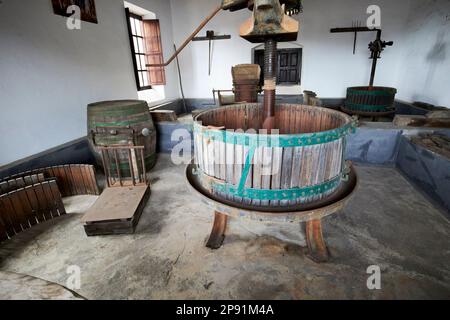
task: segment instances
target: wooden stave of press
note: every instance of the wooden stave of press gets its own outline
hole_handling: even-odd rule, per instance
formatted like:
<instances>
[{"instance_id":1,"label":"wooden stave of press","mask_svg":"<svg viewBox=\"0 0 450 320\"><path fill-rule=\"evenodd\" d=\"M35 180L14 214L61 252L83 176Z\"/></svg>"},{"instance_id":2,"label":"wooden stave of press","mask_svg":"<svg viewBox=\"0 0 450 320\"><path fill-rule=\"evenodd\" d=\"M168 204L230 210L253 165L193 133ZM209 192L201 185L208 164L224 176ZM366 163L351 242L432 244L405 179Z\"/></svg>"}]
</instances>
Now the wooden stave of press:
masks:
<instances>
[{"instance_id":1,"label":"wooden stave of press","mask_svg":"<svg viewBox=\"0 0 450 320\"><path fill-rule=\"evenodd\" d=\"M252 165L245 187L249 188L278 190L309 186L319 184L342 174L344 166L345 136L331 142L301 147L276 147L272 148L262 147L256 148L255 159L264 159L272 162L272 169L277 167L279 173L272 176L261 176L258 172L258 166ZM249 147L223 143L219 141L210 142L209 138L200 137L200 132L194 132L195 161L200 171L206 175L233 185L238 185ZM281 135L296 135L300 137L306 134L332 130L340 128L351 123L352 119L343 113L330 109L292 104L281 104L276 107L275 127L279 129ZM194 120L202 125L202 130L208 130L208 126L230 129L241 128L245 131L253 127L257 132L262 126L262 104L251 103L228 106L206 111L198 115ZM286 207L316 202L328 197L338 189L340 185L322 194L294 200L258 200L245 198L214 192L215 195L236 203L251 205L257 207ZM330 122L311 121L319 114L329 117ZM217 159L226 166L215 162L211 163L206 159ZM234 162L230 165L232 159L240 159L239 163ZM291 112L295 112L295 117L291 116ZM316 175L310 174L316 171Z\"/></svg>"},{"instance_id":2,"label":"wooden stave of press","mask_svg":"<svg viewBox=\"0 0 450 320\"><path fill-rule=\"evenodd\" d=\"M136 100L116 100L112 101L105 101L94 103L88 105L88 135L90 147L94 154L97 164L101 167L103 167L100 150L96 146L93 141L91 132L97 127L114 126L134 129L135 133L134 141L136 146L145 146L144 153L146 167L147 171L153 168L156 163L156 153L157 133L146 101ZM119 153L119 160L122 173L125 176L130 176L128 161L128 154L124 153ZM130 142L125 139L111 137L109 139L101 138L105 141L100 141L102 146L119 145L125 145ZM141 135L142 129L149 129L150 135L146 137Z\"/></svg>"}]
</instances>

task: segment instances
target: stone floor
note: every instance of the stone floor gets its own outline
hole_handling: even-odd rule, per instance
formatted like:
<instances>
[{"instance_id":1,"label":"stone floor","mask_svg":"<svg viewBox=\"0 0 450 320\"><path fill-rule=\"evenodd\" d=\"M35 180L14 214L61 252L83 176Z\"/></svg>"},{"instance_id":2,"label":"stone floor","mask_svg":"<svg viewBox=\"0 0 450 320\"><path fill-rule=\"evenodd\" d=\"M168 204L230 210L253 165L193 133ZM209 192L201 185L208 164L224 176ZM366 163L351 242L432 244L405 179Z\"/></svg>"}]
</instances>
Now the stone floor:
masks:
<instances>
[{"instance_id":1,"label":"stone floor","mask_svg":"<svg viewBox=\"0 0 450 320\"><path fill-rule=\"evenodd\" d=\"M95 197L77 197L66 199L68 215L34 228L0 245L0 270L30 275L65 286L68 278L67 267L74 265L81 267L81 289L76 292L89 299L415 299L450 298L450 222L404 179L394 168L358 167L361 183L356 195L344 211L324 220L324 234L332 256L330 263L317 264L309 260L302 251L305 244L303 232L298 224L273 225L237 220L230 221L224 246L215 252L204 247L211 228L212 212L188 191L184 177L184 166L172 166L168 156L160 156L157 167L152 171L153 193L140 221L136 235L86 238L80 220L82 214L95 201ZM370 265L378 265L381 269L381 290L369 291L366 284L369 276L366 272Z\"/></svg>"}]
</instances>

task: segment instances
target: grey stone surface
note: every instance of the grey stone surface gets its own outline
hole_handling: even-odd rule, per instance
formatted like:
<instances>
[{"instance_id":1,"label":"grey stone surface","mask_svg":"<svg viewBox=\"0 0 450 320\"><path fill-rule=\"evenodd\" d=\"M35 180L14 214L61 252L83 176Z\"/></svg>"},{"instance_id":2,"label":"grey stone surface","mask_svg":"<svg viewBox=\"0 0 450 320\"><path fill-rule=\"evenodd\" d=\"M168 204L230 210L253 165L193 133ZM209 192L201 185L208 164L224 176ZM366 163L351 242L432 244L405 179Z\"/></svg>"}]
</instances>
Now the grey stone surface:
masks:
<instances>
[{"instance_id":1,"label":"grey stone surface","mask_svg":"<svg viewBox=\"0 0 450 320\"><path fill-rule=\"evenodd\" d=\"M64 287L53 283L29 276L8 272L0 272L0 300L83 300L85 299Z\"/></svg>"},{"instance_id":2,"label":"grey stone surface","mask_svg":"<svg viewBox=\"0 0 450 320\"><path fill-rule=\"evenodd\" d=\"M206 248L205 243L211 228L213 213L188 191L184 177L184 167L172 165L167 155L160 155L158 163L152 173L152 195L145 209L135 235L87 238L80 222L81 215L95 201L95 197L80 197L65 199L68 215L38 226L0 245L0 270L26 274L64 285L68 277L67 266L78 265L81 269L81 289L78 293L89 299L357 299L448 299L450 295L450 222L419 193L394 168L358 167L361 183L354 198L343 211L324 220L324 234L331 253L331 262L323 264L317 264L307 259L303 251L304 237L298 224L264 224L242 220L231 219L223 248L215 251ZM368 290L366 284L368 277L366 270L371 264L381 267L381 290Z\"/></svg>"}]
</instances>

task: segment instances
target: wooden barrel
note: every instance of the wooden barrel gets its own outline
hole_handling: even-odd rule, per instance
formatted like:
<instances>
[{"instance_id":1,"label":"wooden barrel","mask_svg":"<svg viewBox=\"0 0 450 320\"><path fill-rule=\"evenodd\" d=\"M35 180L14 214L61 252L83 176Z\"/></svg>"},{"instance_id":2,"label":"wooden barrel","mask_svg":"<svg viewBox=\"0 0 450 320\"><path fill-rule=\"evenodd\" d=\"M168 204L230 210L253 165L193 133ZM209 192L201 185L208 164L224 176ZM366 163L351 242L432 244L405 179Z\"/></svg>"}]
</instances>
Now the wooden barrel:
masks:
<instances>
[{"instance_id":1,"label":"wooden barrel","mask_svg":"<svg viewBox=\"0 0 450 320\"><path fill-rule=\"evenodd\" d=\"M388 87L352 87L347 89L347 96L343 110L351 114L360 115L377 116L395 112L395 107L394 105L397 89Z\"/></svg>"},{"instance_id":2,"label":"wooden barrel","mask_svg":"<svg viewBox=\"0 0 450 320\"><path fill-rule=\"evenodd\" d=\"M156 144L157 136L154 124L146 101L132 100L121 100L119 101L107 101L90 104L88 106L88 127L90 146L95 155L98 164L102 166L101 154L97 147L98 146L133 145L145 147L144 156L147 171L153 168L156 162ZM127 152L119 152L118 157L119 166L124 177L131 176L129 165L129 160ZM114 159L112 159L112 169L117 171ZM136 161L141 161L141 159L136 159ZM139 157L136 153L135 157Z\"/></svg>"},{"instance_id":3,"label":"wooden barrel","mask_svg":"<svg viewBox=\"0 0 450 320\"><path fill-rule=\"evenodd\" d=\"M209 192L220 198L237 203L255 206L291 206L305 204L321 200L329 196L338 189L346 173L344 158L346 136L353 131L356 125L355 121L344 113L324 108L290 104L281 104L276 107L275 127L279 129L279 134L268 134L262 130L263 115L261 104L240 104L206 111L195 117L194 125L195 161L198 167L198 173L202 186Z\"/></svg>"}]
</instances>

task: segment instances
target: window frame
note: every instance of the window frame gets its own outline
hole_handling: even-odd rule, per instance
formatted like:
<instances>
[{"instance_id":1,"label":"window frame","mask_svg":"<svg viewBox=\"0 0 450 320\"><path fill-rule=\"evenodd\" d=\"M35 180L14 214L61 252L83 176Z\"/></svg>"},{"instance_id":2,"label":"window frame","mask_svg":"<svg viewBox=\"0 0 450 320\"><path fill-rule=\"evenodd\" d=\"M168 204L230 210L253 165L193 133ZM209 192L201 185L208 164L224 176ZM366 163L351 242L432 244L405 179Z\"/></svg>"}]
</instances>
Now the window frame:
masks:
<instances>
[{"instance_id":1,"label":"window frame","mask_svg":"<svg viewBox=\"0 0 450 320\"><path fill-rule=\"evenodd\" d=\"M282 86L297 86L302 84L302 74L303 52L303 48L285 48L277 50L277 85ZM298 72L298 82L280 82L280 57L281 53L286 53L297 51L298 53L298 60L297 64ZM264 49L258 49L254 48L252 56L252 63L260 65L262 70L261 75L261 86L264 82L264 69L262 65L257 61L257 55L262 55L262 61L264 61Z\"/></svg>"},{"instance_id":2,"label":"window frame","mask_svg":"<svg viewBox=\"0 0 450 320\"><path fill-rule=\"evenodd\" d=\"M131 12L130 12L129 8L125 8L126 16L130 46L132 56L133 66L133 70L135 75L136 85L138 91L142 91L152 89L151 81L150 76L150 72L148 69L142 70L138 68L138 62L136 58L137 55L144 56L144 61L147 61L146 52L142 53L137 53L135 49L134 42L134 38L142 39L145 48L145 40L144 36L141 36L133 34L132 29L131 22L131 18L141 21L143 21L142 16L137 15ZM146 72L148 77L149 85L147 86L141 86L140 75L139 77L139 72ZM143 26L142 31L143 33Z\"/></svg>"}]
</instances>

